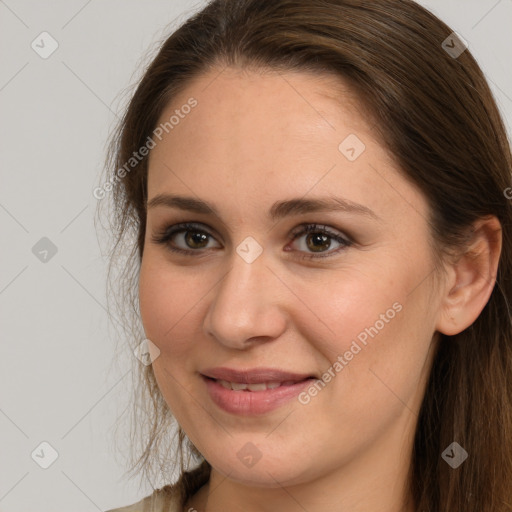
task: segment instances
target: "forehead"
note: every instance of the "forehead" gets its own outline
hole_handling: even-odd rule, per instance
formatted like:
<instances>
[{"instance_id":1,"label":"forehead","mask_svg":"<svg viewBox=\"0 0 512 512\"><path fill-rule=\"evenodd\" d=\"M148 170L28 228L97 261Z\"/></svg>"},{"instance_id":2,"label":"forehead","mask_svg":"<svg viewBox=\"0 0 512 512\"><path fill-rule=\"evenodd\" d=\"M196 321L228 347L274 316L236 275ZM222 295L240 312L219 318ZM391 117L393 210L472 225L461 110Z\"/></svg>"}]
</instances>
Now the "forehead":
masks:
<instances>
[{"instance_id":1,"label":"forehead","mask_svg":"<svg viewBox=\"0 0 512 512\"><path fill-rule=\"evenodd\" d=\"M206 146L214 134L219 140L228 136L242 140L246 136L258 139L249 141L244 150L247 154L252 146L255 152L262 144L268 147L290 136L320 139L321 135L315 136L320 129L342 132L349 126L358 131L368 131L364 118L359 112L360 106L355 93L340 78L329 75L316 75L311 72L288 72L226 68L212 70L194 79L183 92L174 98L162 113L159 122L164 122L176 111L183 107L192 96L197 100L197 105L188 117L194 119L195 123L182 122L180 129L173 129L172 136L182 139L191 137L197 143ZM279 130L286 130L286 134L276 140L274 133ZM198 124L202 130L196 130Z\"/></svg>"},{"instance_id":2,"label":"forehead","mask_svg":"<svg viewBox=\"0 0 512 512\"><path fill-rule=\"evenodd\" d=\"M151 152L148 182L148 194L150 198L163 190L182 192L211 199L215 195L222 203L238 202L239 206L252 204L266 197L270 203L285 196L301 197L306 194L338 192L354 202L370 202L377 211L391 201L397 202L397 188L408 186L404 183L385 188L387 183L404 179L396 175L393 160L382 145L376 140L372 123L356 95L342 80L331 75L320 76L305 72L259 72L227 68L212 70L194 79L163 111L158 123L166 123L173 115L176 121ZM347 158L347 144L362 153L354 160ZM192 109L186 108L192 98L196 103ZM382 181L386 172L394 175ZM414 192L403 190L405 196Z\"/></svg>"},{"instance_id":3,"label":"forehead","mask_svg":"<svg viewBox=\"0 0 512 512\"><path fill-rule=\"evenodd\" d=\"M172 125L162 133L163 137L151 153L151 157L171 157L175 164L193 147L193 154L187 154L187 161L190 165L195 158L203 158L209 161L224 162L224 166L231 167L239 173L244 165L256 161L267 170L278 169L282 170L289 165L316 159L319 150L338 159L340 142L351 133L367 140L372 136L353 93L339 78L328 75L319 76L309 72L281 72L226 68L212 70L196 78L178 95L170 102L161 114L158 125L163 126L173 117ZM192 97L196 104L191 110L188 106Z\"/></svg>"}]
</instances>

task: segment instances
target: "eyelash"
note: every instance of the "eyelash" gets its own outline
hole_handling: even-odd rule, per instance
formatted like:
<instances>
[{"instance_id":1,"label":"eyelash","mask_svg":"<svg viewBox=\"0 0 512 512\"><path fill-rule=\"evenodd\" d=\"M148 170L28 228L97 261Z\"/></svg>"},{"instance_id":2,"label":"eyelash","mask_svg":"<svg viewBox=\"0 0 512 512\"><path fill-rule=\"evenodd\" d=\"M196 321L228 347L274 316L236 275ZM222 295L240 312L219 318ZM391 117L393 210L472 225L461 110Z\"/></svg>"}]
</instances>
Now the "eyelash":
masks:
<instances>
[{"instance_id":1,"label":"eyelash","mask_svg":"<svg viewBox=\"0 0 512 512\"><path fill-rule=\"evenodd\" d=\"M341 247L332 251L325 251L322 253L313 253L304 255L302 259L314 259L330 257L345 249L353 244L352 240L343 237L331 231L322 225L314 224L304 224L294 229L290 234L289 240L294 241L304 234L315 233L320 233L327 236L341 244ZM212 237L213 235L207 231L199 227L199 224L191 223L182 223L166 227L152 236L152 242L159 244L166 245L170 251L186 255L198 256L199 249L193 249L187 250L175 247L170 244L171 239L176 234L189 231L193 231L202 233Z\"/></svg>"}]
</instances>

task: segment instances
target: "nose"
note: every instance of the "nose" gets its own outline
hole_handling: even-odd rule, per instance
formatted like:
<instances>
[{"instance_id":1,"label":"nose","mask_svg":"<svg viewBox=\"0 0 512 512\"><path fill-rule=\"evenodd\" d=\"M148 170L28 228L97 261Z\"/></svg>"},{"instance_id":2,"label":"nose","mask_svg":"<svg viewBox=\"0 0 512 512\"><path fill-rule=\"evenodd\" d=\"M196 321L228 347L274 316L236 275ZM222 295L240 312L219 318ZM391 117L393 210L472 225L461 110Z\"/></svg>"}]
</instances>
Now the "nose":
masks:
<instances>
[{"instance_id":1,"label":"nose","mask_svg":"<svg viewBox=\"0 0 512 512\"><path fill-rule=\"evenodd\" d=\"M289 292L280 280L268 266L264 251L254 262L248 263L236 253L233 254L231 267L212 291L213 297L209 305L204 321L204 330L208 335L227 348L243 350L257 344L271 341L278 338L286 329L287 321L286 313L283 301Z\"/></svg>"}]
</instances>

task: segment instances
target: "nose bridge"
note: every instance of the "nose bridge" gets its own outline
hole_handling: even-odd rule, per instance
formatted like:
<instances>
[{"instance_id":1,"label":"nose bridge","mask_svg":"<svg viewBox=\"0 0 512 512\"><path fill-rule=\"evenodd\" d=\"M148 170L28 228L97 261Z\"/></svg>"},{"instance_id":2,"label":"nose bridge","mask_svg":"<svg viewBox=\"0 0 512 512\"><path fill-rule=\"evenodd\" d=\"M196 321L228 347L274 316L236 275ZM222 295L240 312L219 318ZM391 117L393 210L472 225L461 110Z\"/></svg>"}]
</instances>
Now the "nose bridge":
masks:
<instances>
[{"instance_id":1,"label":"nose bridge","mask_svg":"<svg viewBox=\"0 0 512 512\"><path fill-rule=\"evenodd\" d=\"M268 266L268 262L263 252L256 248L253 241L247 239L238 246L233 254L230 268L214 289L213 298L209 305L204 324L205 332L213 337L220 343L233 348L245 348L250 340L272 339L278 337L285 327L286 323L283 310L276 301L276 286L279 286L279 281L273 274Z\"/></svg>"}]
</instances>

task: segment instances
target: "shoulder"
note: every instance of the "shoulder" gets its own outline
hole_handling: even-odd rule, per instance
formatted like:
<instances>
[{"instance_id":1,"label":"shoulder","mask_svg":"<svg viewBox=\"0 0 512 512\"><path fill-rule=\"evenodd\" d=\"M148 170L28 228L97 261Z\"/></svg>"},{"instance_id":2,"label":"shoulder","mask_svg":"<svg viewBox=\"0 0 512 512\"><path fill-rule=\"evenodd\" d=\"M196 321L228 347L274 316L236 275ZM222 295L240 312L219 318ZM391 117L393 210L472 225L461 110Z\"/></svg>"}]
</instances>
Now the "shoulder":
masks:
<instances>
[{"instance_id":1,"label":"shoulder","mask_svg":"<svg viewBox=\"0 0 512 512\"><path fill-rule=\"evenodd\" d=\"M133 504L119 508L111 509L105 512L182 512L185 502L203 485L209 480L210 470L210 466L204 461L201 465L192 471L183 473L181 477L175 484L164 486L163 488L154 490L152 494Z\"/></svg>"}]
</instances>

